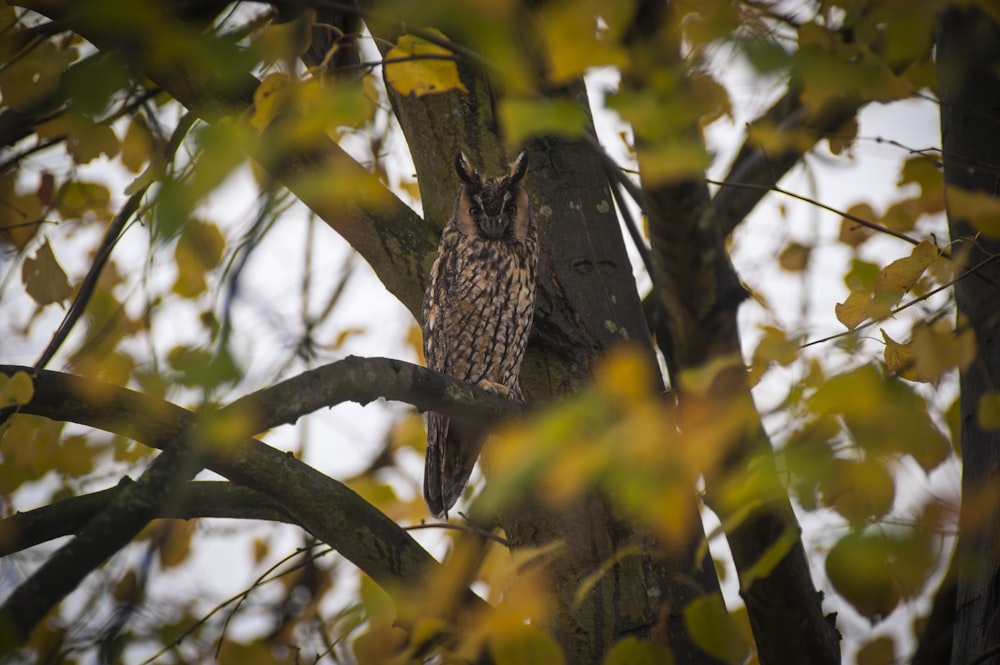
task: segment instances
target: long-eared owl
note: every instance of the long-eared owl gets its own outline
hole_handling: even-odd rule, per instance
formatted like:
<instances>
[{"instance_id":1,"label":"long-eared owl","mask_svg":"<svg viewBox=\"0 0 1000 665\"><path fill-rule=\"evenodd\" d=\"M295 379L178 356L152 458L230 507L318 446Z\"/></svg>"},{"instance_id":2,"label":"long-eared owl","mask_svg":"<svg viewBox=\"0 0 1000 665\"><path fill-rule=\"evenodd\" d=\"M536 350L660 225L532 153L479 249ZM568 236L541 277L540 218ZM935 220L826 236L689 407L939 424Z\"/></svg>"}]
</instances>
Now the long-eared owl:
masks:
<instances>
[{"instance_id":1,"label":"long-eared owl","mask_svg":"<svg viewBox=\"0 0 1000 665\"><path fill-rule=\"evenodd\" d=\"M527 192L520 184L528 166L525 152L520 154L503 177L487 178L477 172L462 153L457 154L454 167L463 183L452 216L444 228L423 304L424 352L428 367L515 399L522 399L518 378L534 311L538 249L537 229ZM428 413L428 436L423 493L431 514L442 517L460 497L477 459L481 444L477 437L462 437L442 414Z\"/></svg>"}]
</instances>

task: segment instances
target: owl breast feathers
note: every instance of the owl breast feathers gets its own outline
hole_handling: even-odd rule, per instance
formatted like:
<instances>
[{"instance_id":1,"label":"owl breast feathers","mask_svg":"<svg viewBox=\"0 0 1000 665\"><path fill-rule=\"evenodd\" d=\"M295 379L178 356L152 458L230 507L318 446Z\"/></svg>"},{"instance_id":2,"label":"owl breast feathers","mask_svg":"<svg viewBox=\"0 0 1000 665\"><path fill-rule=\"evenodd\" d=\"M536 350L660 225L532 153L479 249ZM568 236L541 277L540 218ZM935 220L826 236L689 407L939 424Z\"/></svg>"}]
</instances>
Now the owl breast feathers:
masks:
<instances>
[{"instance_id":1,"label":"owl breast feathers","mask_svg":"<svg viewBox=\"0 0 1000 665\"><path fill-rule=\"evenodd\" d=\"M444 229L423 302L424 353L429 368L517 399L521 398L518 375L533 318L538 254L537 230L527 192L519 184L527 169L526 153L520 154L503 177L487 178L480 175L460 152L456 157L455 168L463 183L453 214ZM459 499L478 457L482 435L459 432L447 418L434 412L428 413L428 439L423 490L430 513L441 517Z\"/></svg>"}]
</instances>

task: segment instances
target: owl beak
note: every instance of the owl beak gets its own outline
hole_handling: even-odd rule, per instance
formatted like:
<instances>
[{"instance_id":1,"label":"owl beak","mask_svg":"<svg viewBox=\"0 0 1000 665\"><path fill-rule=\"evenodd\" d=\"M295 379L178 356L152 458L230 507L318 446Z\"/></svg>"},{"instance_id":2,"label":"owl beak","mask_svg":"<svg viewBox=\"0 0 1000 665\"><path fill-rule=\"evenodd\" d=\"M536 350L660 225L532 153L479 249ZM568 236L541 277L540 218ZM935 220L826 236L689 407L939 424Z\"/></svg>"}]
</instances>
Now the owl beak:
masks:
<instances>
[{"instance_id":1,"label":"owl beak","mask_svg":"<svg viewBox=\"0 0 1000 665\"><path fill-rule=\"evenodd\" d=\"M498 240L504 236L506 229L506 223L502 216L485 216L482 220L480 226L482 231L489 239Z\"/></svg>"}]
</instances>

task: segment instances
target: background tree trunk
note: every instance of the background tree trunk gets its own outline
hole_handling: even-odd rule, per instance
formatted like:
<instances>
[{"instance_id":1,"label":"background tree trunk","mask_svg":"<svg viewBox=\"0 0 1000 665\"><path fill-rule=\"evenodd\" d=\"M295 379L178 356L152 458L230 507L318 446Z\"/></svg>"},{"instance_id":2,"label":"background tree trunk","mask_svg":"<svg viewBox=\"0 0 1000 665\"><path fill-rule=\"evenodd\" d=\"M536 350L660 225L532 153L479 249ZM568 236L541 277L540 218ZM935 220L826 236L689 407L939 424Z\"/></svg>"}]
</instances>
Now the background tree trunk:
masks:
<instances>
[{"instance_id":1,"label":"background tree trunk","mask_svg":"<svg viewBox=\"0 0 1000 665\"><path fill-rule=\"evenodd\" d=\"M979 420L980 398L1000 388L1000 341L997 337L1000 312L996 306L1000 273L1000 262L992 262L955 286L959 325L973 327L979 350L970 367L960 375L961 441L963 464L961 527L957 550L958 561L957 598L952 663L1000 663L1000 545L1000 501L996 489L1000 480L1000 432L983 429ZM938 75L946 196L956 189L984 192L995 198L998 194L997 173L1000 156L1000 27L981 11L952 9L942 18L938 39ZM949 207L950 232L956 254L965 256L966 267L1000 253L1000 240L980 235L969 219L959 216Z\"/></svg>"}]
</instances>

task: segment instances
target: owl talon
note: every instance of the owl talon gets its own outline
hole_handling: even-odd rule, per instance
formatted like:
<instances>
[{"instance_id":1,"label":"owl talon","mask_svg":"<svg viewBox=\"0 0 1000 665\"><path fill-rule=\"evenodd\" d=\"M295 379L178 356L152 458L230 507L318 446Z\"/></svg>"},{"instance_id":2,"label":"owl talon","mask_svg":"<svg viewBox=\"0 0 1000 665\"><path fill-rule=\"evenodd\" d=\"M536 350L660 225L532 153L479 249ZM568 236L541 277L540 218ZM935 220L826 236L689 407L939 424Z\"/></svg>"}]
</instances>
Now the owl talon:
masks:
<instances>
[{"instance_id":1,"label":"owl talon","mask_svg":"<svg viewBox=\"0 0 1000 665\"><path fill-rule=\"evenodd\" d=\"M483 389L496 394L502 397L510 399L512 396L512 391L507 387L499 383L484 379L483 379L478 382L477 386Z\"/></svg>"}]
</instances>

